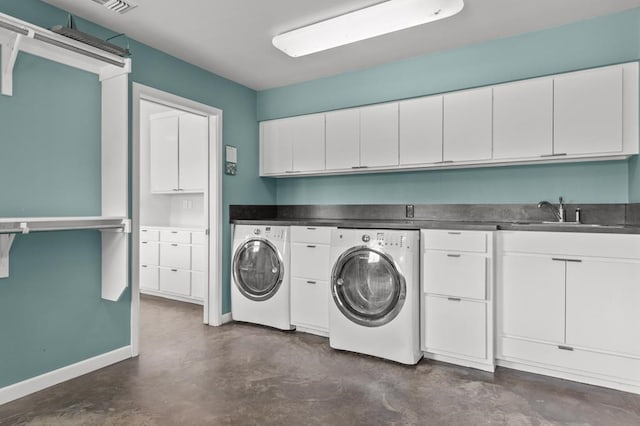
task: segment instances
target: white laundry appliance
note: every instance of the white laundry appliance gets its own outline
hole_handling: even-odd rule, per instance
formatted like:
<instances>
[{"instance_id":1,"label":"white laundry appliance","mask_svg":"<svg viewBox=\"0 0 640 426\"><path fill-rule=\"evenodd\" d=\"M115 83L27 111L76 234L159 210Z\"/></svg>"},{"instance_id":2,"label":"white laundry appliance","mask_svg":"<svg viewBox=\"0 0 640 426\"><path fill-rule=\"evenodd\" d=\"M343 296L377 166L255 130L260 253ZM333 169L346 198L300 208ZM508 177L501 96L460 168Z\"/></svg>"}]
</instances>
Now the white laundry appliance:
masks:
<instances>
[{"instance_id":1,"label":"white laundry appliance","mask_svg":"<svg viewBox=\"0 0 640 426\"><path fill-rule=\"evenodd\" d=\"M232 317L235 321L239 321L265 325L284 330L291 330L290 311L289 246L289 228L281 226L271 226L235 225L234 230L232 266L232 283L231 287Z\"/></svg>"},{"instance_id":2,"label":"white laundry appliance","mask_svg":"<svg viewBox=\"0 0 640 426\"><path fill-rule=\"evenodd\" d=\"M329 328L330 344L332 348L372 355L405 364L416 364L422 357L419 339L419 231L359 229L337 229L332 232L331 249L331 262L333 266L331 278L331 295L329 305Z\"/></svg>"}]
</instances>

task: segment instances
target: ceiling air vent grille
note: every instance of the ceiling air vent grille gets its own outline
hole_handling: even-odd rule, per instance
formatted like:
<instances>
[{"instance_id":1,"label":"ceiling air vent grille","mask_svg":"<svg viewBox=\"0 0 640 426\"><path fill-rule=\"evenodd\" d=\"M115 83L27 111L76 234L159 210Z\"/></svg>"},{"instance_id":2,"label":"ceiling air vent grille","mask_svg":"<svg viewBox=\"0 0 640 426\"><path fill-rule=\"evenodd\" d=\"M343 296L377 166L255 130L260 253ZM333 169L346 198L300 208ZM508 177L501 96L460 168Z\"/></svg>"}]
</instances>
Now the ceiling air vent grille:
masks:
<instances>
[{"instance_id":1,"label":"ceiling air vent grille","mask_svg":"<svg viewBox=\"0 0 640 426\"><path fill-rule=\"evenodd\" d=\"M122 14L131 10L138 6L130 1L118 0L92 0L95 2L102 5L108 9L118 13Z\"/></svg>"}]
</instances>

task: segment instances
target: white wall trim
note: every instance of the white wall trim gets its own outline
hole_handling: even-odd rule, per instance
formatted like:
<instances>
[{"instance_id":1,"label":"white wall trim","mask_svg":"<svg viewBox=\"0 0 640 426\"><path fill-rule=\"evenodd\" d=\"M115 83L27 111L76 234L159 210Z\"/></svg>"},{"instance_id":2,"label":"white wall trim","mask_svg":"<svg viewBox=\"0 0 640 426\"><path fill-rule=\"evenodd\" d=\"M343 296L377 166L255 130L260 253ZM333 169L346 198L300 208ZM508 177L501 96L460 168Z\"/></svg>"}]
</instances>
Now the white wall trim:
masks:
<instances>
[{"instance_id":1,"label":"white wall trim","mask_svg":"<svg viewBox=\"0 0 640 426\"><path fill-rule=\"evenodd\" d=\"M7 403L55 385L81 376L127 359L132 358L132 350L131 346L126 346L79 362L17 383L0 389L0 405Z\"/></svg>"},{"instance_id":2,"label":"white wall trim","mask_svg":"<svg viewBox=\"0 0 640 426\"><path fill-rule=\"evenodd\" d=\"M145 100L168 106L175 109L209 117L210 128L209 147L209 191L206 195L208 199L209 263L209 287L204 299L203 323L216 326L222 324L222 248L221 244L222 230L222 182L223 110L137 83L133 83L132 150L132 295L131 318L131 344L134 357L139 354L140 323L139 316L140 302L139 269L140 187L140 101Z\"/></svg>"},{"instance_id":3,"label":"white wall trim","mask_svg":"<svg viewBox=\"0 0 640 426\"><path fill-rule=\"evenodd\" d=\"M223 324L228 323L232 321L232 314L230 313L226 313L221 316L221 324Z\"/></svg>"}]
</instances>

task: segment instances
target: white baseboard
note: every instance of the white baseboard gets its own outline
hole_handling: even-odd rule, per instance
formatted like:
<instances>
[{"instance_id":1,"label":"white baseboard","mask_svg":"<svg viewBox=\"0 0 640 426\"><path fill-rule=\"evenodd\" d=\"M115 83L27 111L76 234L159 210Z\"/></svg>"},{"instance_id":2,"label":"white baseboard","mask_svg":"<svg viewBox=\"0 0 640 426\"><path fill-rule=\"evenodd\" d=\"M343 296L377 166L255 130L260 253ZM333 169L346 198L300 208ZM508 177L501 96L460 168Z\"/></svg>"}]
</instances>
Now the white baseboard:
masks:
<instances>
[{"instance_id":1,"label":"white baseboard","mask_svg":"<svg viewBox=\"0 0 640 426\"><path fill-rule=\"evenodd\" d=\"M49 372L0 389L0 405L7 403L55 385L100 369L132 357L132 350L131 346L126 346L110 352Z\"/></svg>"},{"instance_id":2,"label":"white baseboard","mask_svg":"<svg viewBox=\"0 0 640 426\"><path fill-rule=\"evenodd\" d=\"M222 315L222 324L228 323L232 321L232 315L231 313L227 313Z\"/></svg>"}]
</instances>

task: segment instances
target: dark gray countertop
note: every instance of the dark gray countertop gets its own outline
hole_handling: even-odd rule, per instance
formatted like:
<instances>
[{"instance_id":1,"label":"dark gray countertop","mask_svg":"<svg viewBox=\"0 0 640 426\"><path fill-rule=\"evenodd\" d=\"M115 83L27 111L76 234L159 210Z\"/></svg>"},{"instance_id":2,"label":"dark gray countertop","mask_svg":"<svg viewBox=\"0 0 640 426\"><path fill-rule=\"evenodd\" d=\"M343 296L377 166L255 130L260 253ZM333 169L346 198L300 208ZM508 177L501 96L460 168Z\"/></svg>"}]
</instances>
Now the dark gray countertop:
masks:
<instances>
[{"instance_id":1,"label":"dark gray countertop","mask_svg":"<svg viewBox=\"0 0 640 426\"><path fill-rule=\"evenodd\" d=\"M326 226L346 228L369 229L442 229L491 231L500 230L556 232L603 233L632 234L640 234L640 226L624 225L613 225L601 226L574 224L500 222L481 222L426 220L364 220L342 219L260 219L256 220L232 220L231 223L239 225L262 225L285 226Z\"/></svg>"}]
</instances>

